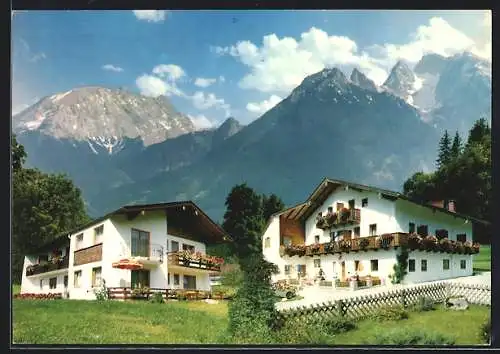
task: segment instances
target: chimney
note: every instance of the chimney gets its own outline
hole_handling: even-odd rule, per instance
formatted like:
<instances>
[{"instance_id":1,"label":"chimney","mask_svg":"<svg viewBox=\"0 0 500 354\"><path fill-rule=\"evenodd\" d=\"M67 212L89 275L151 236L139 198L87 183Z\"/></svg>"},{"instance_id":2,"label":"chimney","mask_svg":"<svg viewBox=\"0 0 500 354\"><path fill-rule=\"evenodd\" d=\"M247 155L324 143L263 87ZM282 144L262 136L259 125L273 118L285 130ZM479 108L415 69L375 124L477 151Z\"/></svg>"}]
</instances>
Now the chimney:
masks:
<instances>
[{"instance_id":1,"label":"chimney","mask_svg":"<svg viewBox=\"0 0 500 354\"><path fill-rule=\"evenodd\" d=\"M435 207L442 208L444 208L444 200L439 200L441 201L430 201L429 204Z\"/></svg>"},{"instance_id":2,"label":"chimney","mask_svg":"<svg viewBox=\"0 0 500 354\"><path fill-rule=\"evenodd\" d=\"M452 212L456 212L455 205L455 201L453 200L449 200L447 204L447 207L448 211Z\"/></svg>"}]
</instances>

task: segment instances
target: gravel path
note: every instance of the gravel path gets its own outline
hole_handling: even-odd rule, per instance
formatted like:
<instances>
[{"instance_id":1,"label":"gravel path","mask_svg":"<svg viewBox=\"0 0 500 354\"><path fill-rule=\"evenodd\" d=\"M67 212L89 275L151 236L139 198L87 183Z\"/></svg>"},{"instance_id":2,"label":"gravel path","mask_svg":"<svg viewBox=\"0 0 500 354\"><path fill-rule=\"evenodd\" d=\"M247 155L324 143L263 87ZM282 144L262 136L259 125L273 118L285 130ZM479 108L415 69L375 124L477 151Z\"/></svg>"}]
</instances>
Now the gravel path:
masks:
<instances>
[{"instance_id":1,"label":"gravel path","mask_svg":"<svg viewBox=\"0 0 500 354\"><path fill-rule=\"evenodd\" d=\"M300 300L280 302L276 304L277 309L280 310L312 305L330 301L362 296L370 294L377 294L392 290L410 287L415 285L394 285L390 285L373 287L368 289L362 289L354 291L346 289L325 289L313 286L304 288L305 289L298 293L305 298ZM443 282L450 282L477 285L491 285L491 272L485 272L479 275L463 277L451 279L428 282L418 284L429 284Z\"/></svg>"}]
</instances>

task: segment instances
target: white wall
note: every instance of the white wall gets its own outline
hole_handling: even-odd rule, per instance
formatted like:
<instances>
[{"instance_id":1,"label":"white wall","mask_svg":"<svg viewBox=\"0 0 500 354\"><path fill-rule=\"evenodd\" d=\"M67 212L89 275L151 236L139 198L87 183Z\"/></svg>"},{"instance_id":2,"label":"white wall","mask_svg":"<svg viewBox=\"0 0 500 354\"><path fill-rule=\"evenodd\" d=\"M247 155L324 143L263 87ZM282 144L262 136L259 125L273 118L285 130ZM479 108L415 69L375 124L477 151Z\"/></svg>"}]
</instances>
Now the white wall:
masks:
<instances>
[{"instance_id":1,"label":"white wall","mask_svg":"<svg viewBox=\"0 0 500 354\"><path fill-rule=\"evenodd\" d=\"M282 269L287 262L282 258L281 258L279 253L280 245L280 220L279 215L271 217L269 224L262 237L262 247L264 258L268 261L275 264ZM270 238L270 247L268 248L265 247L265 242L266 238Z\"/></svg>"},{"instance_id":2,"label":"white wall","mask_svg":"<svg viewBox=\"0 0 500 354\"><path fill-rule=\"evenodd\" d=\"M428 225L428 233L434 236L437 229L448 229L449 240L456 240L456 235L465 233L468 241L472 241L472 224L469 220L467 224L462 218L453 216L443 212L435 211L429 208L422 206L403 200L398 200L396 203L396 211L397 229L395 232L409 232L409 223L411 222L415 223L415 228L419 225Z\"/></svg>"},{"instance_id":3,"label":"white wall","mask_svg":"<svg viewBox=\"0 0 500 354\"><path fill-rule=\"evenodd\" d=\"M340 230L353 230L358 226L360 227L360 237L369 236L369 225L373 224L377 224L377 234L390 233L395 232L396 225L394 203L391 201L378 197L378 193L361 191L361 192L351 189L345 190L342 186L331 194L326 200L306 221L305 226L306 244L310 244L314 243L314 235L320 235L320 243L330 242L330 229L323 230L316 228L316 218L319 212L323 212L324 216L328 210L328 207L332 207L334 212L336 212L336 203L344 203L344 207L348 207L348 200L355 199L355 208L360 209L361 213L361 221L359 225L350 225L346 227L339 227L331 229L336 232ZM362 208L361 203L363 198L368 198L368 205Z\"/></svg>"},{"instance_id":4,"label":"white wall","mask_svg":"<svg viewBox=\"0 0 500 354\"><path fill-rule=\"evenodd\" d=\"M465 255L441 253L429 252L417 250L418 251L411 251L409 255L409 259L415 259L415 272L408 272L405 278L404 283L410 284L419 282L440 280L464 276L468 276L472 275L472 255ZM450 259L450 270L443 270L443 259ZM421 269L421 260L427 260L427 271L422 273ZM460 269L460 260L466 260L466 269L464 270Z\"/></svg>"},{"instance_id":5,"label":"white wall","mask_svg":"<svg viewBox=\"0 0 500 354\"><path fill-rule=\"evenodd\" d=\"M360 261L361 270L356 273L360 276L372 275L384 279L386 283L390 283L389 275L393 273L393 267L396 262L396 254L394 250L378 250L380 251L354 252L330 255L311 256L294 256L292 257L284 256L280 264L280 274L273 278L274 281L281 279L297 279L296 265L305 264L307 277L305 278L313 279L318 275L319 269L322 269L325 274L325 280L332 280L335 278L341 278L341 264L345 261L345 276L356 275L355 266L355 261ZM371 271L371 260L378 260L378 271ZM291 264L291 275L285 275L285 264ZM320 259L320 267L315 269L314 264L314 259Z\"/></svg>"}]
</instances>

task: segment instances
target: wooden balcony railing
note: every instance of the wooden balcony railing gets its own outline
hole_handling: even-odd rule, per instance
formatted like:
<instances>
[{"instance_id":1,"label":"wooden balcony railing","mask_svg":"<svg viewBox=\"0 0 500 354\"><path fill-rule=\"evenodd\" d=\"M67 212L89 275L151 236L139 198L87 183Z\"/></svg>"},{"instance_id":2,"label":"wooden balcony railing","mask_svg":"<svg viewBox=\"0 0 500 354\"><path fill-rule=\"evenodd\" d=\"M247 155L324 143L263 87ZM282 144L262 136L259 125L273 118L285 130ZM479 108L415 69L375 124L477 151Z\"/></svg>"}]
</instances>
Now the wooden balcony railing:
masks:
<instances>
[{"instance_id":1,"label":"wooden balcony railing","mask_svg":"<svg viewBox=\"0 0 500 354\"><path fill-rule=\"evenodd\" d=\"M102 259L102 243L100 243L95 245L74 251L74 265L81 265L99 261L103 260Z\"/></svg>"},{"instance_id":2,"label":"wooden balcony railing","mask_svg":"<svg viewBox=\"0 0 500 354\"><path fill-rule=\"evenodd\" d=\"M377 236L361 237L319 244L305 245L280 246L280 256L310 256L326 254L331 254L347 252L355 252L384 249L390 249L402 246L407 246L411 250L420 250L432 252L439 252L465 254L474 254L479 252L479 244L466 243L444 240L439 241L432 236L420 238L418 236L404 233L391 233Z\"/></svg>"},{"instance_id":3,"label":"wooden balcony railing","mask_svg":"<svg viewBox=\"0 0 500 354\"><path fill-rule=\"evenodd\" d=\"M180 266L197 269L205 270L215 272L220 272L220 268L223 263L223 259L216 257L203 254L199 253L192 253L184 251L169 253L167 257L168 259L168 265L175 266Z\"/></svg>"},{"instance_id":4,"label":"wooden balcony railing","mask_svg":"<svg viewBox=\"0 0 500 354\"><path fill-rule=\"evenodd\" d=\"M50 260L47 262L31 265L26 268L26 276L30 276L48 272L56 270L68 268L69 262L69 257L65 256L57 259Z\"/></svg>"},{"instance_id":5,"label":"wooden balcony railing","mask_svg":"<svg viewBox=\"0 0 500 354\"><path fill-rule=\"evenodd\" d=\"M338 227L348 225L356 225L360 224L361 218L361 213L360 209L350 209L344 208L336 212L330 212L323 216L322 213L318 214L316 221L316 226L321 229L337 228Z\"/></svg>"}]
</instances>

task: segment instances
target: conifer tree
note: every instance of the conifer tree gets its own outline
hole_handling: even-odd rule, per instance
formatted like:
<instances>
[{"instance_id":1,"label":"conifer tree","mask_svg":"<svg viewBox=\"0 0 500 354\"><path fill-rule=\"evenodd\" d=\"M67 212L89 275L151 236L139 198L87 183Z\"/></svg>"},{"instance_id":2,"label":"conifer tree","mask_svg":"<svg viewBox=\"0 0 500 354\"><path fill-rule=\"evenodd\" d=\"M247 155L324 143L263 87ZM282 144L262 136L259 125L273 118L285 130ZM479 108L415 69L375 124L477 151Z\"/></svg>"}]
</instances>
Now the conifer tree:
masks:
<instances>
[{"instance_id":1,"label":"conifer tree","mask_svg":"<svg viewBox=\"0 0 500 354\"><path fill-rule=\"evenodd\" d=\"M450 140L450 139L449 135L446 129L444 134L440 140L439 144L438 157L437 161L436 161L438 170L441 166L442 166L449 162L451 153Z\"/></svg>"}]
</instances>

